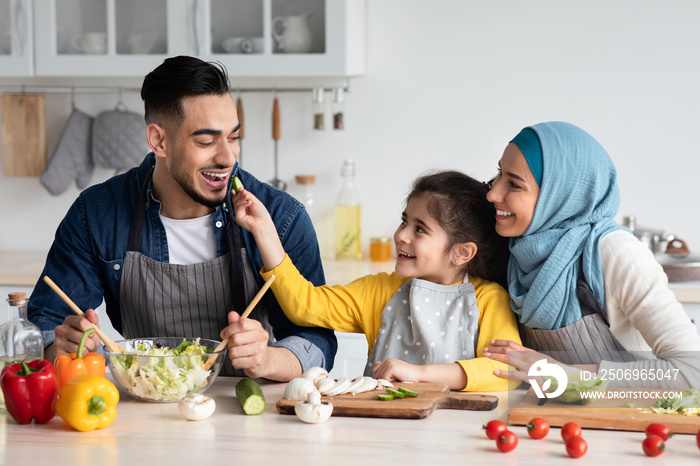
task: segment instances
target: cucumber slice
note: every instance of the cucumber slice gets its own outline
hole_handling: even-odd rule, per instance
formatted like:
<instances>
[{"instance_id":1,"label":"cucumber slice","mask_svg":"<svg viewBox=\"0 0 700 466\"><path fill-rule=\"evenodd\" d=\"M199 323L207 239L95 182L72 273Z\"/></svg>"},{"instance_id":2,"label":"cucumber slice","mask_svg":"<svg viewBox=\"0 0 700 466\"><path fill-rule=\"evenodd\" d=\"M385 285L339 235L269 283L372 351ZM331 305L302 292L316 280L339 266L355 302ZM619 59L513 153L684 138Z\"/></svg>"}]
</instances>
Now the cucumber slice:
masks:
<instances>
[{"instance_id":1,"label":"cucumber slice","mask_svg":"<svg viewBox=\"0 0 700 466\"><path fill-rule=\"evenodd\" d=\"M418 395L418 393L414 391L407 389L403 387L398 387L398 389L396 389L407 396L413 397L417 397Z\"/></svg>"},{"instance_id":2,"label":"cucumber slice","mask_svg":"<svg viewBox=\"0 0 700 466\"><path fill-rule=\"evenodd\" d=\"M266 402L261 387L253 379L245 378L238 382L235 388L237 398L242 407L246 415L256 415L262 413L266 407Z\"/></svg>"},{"instance_id":3,"label":"cucumber slice","mask_svg":"<svg viewBox=\"0 0 700 466\"><path fill-rule=\"evenodd\" d=\"M379 400L386 401L393 400L395 396L387 393L381 393L377 395L377 397Z\"/></svg>"},{"instance_id":4,"label":"cucumber slice","mask_svg":"<svg viewBox=\"0 0 700 466\"><path fill-rule=\"evenodd\" d=\"M393 388L388 388L386 389L386 393L387 393L394 396L396 398L397 398L401 399L405 397L405 394L400 391L392 389Z\"/></svg>"},{"instance_id":5,"label":"cucumber slice","mask_svg":"<svg viewBox=\"0 0 700 466\"><path fill-rule=\"evenodd\" d=\"M239 193L243 188L243 184L237 176L234 176L231 181L232 187L235 192L235 193Z\"/></svg>"}]
</instances>

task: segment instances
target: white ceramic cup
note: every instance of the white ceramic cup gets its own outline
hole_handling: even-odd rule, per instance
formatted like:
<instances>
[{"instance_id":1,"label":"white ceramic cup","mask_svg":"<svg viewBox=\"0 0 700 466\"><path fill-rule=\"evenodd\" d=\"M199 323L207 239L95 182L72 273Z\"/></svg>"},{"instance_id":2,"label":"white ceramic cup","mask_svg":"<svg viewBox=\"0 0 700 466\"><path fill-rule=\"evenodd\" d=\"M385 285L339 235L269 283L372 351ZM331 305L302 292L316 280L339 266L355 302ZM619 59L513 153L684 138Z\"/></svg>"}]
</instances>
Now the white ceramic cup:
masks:
<instances>
[{"instance_id":1,"label":"white ceramic cup","mask_svg":"<svg viewBox=\"0 0 700 466\"><path fill-rule=\"evenodd\" d=\"M264 39L261 37L254 37L252 38L246 38L241 42L240 46L243 53L262 53L264 45Z\"/></svg>"},{"instance_id":2,"label":"white ceramic cup","mask_svg":"<svg viewBox=\"0 0 700 466\"><path fill-rule=\"evenodd\" d=\"M128 37L128 43L132 54L147 54L151 51L154 46L156 42L157 38L156 34L152 33L145 33L141 34L133 34Z\"/></svg>"},{"instance_id":3,"label":"white ceramic cup","mask_svg":"<svg viewBox=\"0 0 700 466\"><path fill-rule=\"evenodd\" d=\"M73 44L76 50L86 54L105 54L107 49L106 37L106 33L98 32L90 32L74 38Z\"/></svg>"}]
</instances>

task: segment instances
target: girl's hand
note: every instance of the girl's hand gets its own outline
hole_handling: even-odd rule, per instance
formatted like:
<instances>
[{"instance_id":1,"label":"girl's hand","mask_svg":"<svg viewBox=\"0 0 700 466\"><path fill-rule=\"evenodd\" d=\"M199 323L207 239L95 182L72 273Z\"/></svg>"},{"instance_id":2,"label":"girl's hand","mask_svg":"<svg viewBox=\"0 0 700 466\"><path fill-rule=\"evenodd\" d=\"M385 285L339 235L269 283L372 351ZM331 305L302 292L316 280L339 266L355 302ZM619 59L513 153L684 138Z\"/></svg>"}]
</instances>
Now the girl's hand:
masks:
<instances>
[{"instance_id":1,"label":"girl's hand","mask_svg":"<svg viewBox=\"0 0 700 466\"><path fill-rule=\"evenodd\" d=\"M284 259L286 254L280 240L274 223L266 207L251 193L244 189L240 189L242 190L233 196L233 201L236 217L236 221L240 226L253 234L259 250L263 263L264 269L268 271L272 270L278 266Z\"/></svg>"},{"instance_id":2,"label":"girl's hand","mask_svg":"<svg viewBox=\"0 0 700 466\"><path fill-rule=\"evenodd\" d=\"M541 359L546 359L548 363L557 364L562 364L557 361L547 356L509 340L492 340L489 347L483 348L483 353L485 357L510 365L516 369L515 371L495 370L494 375L504 378L515 379L528 382L528 379L533 378L528 376L528 372L531 366Z\"/></svg>"},{"instance_id":3,"label":"girl's hand","mask_svg":"<svg viewBox=\"0 0 700 466\"><path fill-rule=\"evenodd\" d=\"M253 194L243 188L241 191L233 196L233 201L235 213L236 221L240 226L254 234L261 233L270 229L274 232L275 228L269 213L266 208Z\"/></svg>"},{"instance_id":4,"label":"girl's hand","mask_svg":"<svg viewBox=\"0 0 700 466\"><path fill-rule=\"evenodd\" d=\"M420 373L422 366L416 366L400 360L394 359L386 359L388 360L375 362L373 369L374 374L376 379L384 379L388 381L411 382L418 382L421 380Z\"/></svg>"}]
</instances>

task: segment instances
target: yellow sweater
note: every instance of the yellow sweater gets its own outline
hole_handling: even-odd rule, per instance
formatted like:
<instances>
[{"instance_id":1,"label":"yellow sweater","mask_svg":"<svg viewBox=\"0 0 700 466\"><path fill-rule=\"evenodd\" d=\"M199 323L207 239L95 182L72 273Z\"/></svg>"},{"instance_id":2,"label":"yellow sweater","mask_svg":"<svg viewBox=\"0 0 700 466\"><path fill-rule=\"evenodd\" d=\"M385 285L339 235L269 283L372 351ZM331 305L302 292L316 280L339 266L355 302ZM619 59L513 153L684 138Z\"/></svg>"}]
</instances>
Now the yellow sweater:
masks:
<instances>
[{"instance_id":1,"label":"yellow sweater","mask_svg":"<svg viewBox=\"0 0 700 466\"><path fill-rule=\"evenodd\" d=\"M386 304L407 279L394 273L383 273L361 277L346 285L322 286L316 287L300 274L287 255L283 262L273 270L260 272L266 281L273 273L275 277L271 287L281 307L290 320L297 325L322 327L348 333L364 333L371 352L381 325L381 314ZM491 340L500 339L521 342L514 313L510 307L508 294L500 285L475 277L469 277L469 281L474 285L479 315L479 333L477 345L477 358L457 361L465 371L468 381L464 391L500 391L517 388L520 382L497 377L492 372L497 369L508 370L508 365L483 357L483 348L488 347Z\"/></svg>"}]
</instances>

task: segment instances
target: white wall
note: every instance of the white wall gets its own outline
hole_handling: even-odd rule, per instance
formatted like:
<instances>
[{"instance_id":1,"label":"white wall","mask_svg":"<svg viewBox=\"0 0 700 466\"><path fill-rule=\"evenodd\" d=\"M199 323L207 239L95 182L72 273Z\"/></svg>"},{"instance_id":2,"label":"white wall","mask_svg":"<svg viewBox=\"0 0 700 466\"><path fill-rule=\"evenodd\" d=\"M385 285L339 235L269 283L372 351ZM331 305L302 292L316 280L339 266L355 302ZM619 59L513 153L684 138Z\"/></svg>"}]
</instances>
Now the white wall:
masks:
<instances>
[{"instance_id":1,"label":"white wall","mask_svg":"<svg viewBox=\"0 0 700 466\"><path fill-rule=\"evenodd\" d=\"M700 195L697 180L700 169L696 136L700 127L700 59L699 1L601 0L573 1L550 0L368 0L368 74L351 81L352 92L347 95L345 131L312 131L311 98L306 94L280 94L283 136L279 144L280 175L293 185L293 174L314 173L319 176L317 190L322 209L328 212L336 195L339 167L346 156L355 158L363 201L363 245L372 236L392 234L398 223L409 183L419 174L431 168L458 168L485 180L493 174L504 146L524 126L546 120L565 120L581 126L601 141L618 167L622 198L620 215L637 214L639 223L665 230L687 240L691 248L700 250L700 223L695 216ZM78 193L75 187L54 198L33 178L11 178L0 175L0 249L47 250L56 226ZM270 133L271 95L244 93L246 138L243 142L243 166L265 181L272 177L273 144ZM70 110L70 96L47 95L49 151L57 141ZM114 107L116 96L77 96L76 105L92 114ZM84 85L118 84L139 87L140 80L79 80ZM124 99L130 110L143 111L138 95L125 95ZM101 170L94 175L94 182L106 179L111 173ZM33 80L26 83L67 83L59 80ZM0 86L23 81L4 79Z\"/></svg>"}]
</instances>

